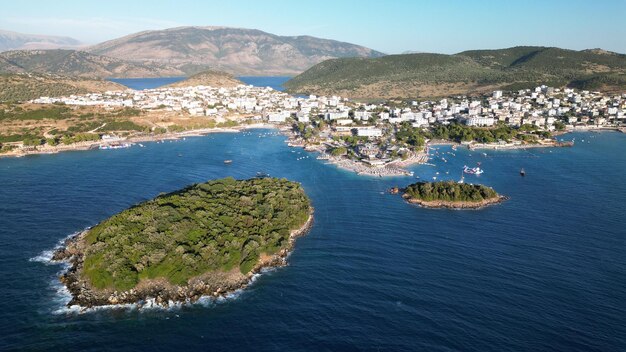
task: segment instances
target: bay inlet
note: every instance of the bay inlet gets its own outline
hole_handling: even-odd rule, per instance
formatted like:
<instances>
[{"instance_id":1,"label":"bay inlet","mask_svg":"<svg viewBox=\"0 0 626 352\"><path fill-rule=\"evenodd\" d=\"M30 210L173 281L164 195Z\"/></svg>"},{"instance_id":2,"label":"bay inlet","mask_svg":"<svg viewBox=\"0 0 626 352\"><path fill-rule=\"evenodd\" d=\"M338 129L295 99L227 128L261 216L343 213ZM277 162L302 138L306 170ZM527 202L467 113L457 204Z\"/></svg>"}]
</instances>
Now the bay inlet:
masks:
<instances>
[{"instance_id":1,"label":"bay inlet","mask_svg":"<svg viewBox=\"0 0 626 352\"><path fill-rule=\"evenodd\" d=\"M185 348L195 350L218 344L223 348L274 349L278 347L286 350L368 348L488 351L517 350L621 350L625 348L626 284L622 274L626 269L626 234L622 223L625 195L626 155L614 152L626 148L626 135L614 132L576 134L577 140L586 140L572 148L503 151L479 153L459 149L448 161L409 167L421 179L434 177L456 179L462 166L479 162L486 173L465 181L486 184L511 198L505 204L477 211L431 210L408 205L399 197L387 195L386 189L415 182L415 177L379 178L359 176L312 158L302 158L306 152L285 146L284 137L260 129L237 134L217 134L118 150L75 152L0 160L0 216L1 308L6 318L1 323L0 349L73 349L98 350L100 345L120 350ZM233 299L161 310L108 309L83 314L61 310L64 301L57 290L59 267L29 260L56 246L62 239L139 202L192 183L229 176L241 179L252 177L260 172L301 182L316 210L316 221L309 234L298 240L287 266L264 274ZM518 176L523 166L528 176Z\"/></svg>"}]
</instances>

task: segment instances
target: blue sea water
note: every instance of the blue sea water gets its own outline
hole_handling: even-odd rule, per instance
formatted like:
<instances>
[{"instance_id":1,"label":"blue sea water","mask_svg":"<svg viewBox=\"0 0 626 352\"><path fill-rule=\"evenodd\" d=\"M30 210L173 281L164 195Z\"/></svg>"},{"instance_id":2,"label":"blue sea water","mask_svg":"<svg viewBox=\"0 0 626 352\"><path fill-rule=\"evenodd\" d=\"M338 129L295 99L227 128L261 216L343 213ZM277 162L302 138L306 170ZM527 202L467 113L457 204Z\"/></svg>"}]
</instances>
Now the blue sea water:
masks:
<instances>
[{"instance_id":1,"label":"blue sea water","mask_svg":"<svg viewBox=\"0 0 626 352\"><path fill-rule=\"evenodd\" d=\"M384 193L390 187L415 182L415 176L384 179L358 176L326 164L301 150L287 147L283 137L266 130L254 130L248 133L218 134L165 143L147 143L145 148L72 152L0 160L0 350L117 350L121 351L214 350L297 351L301 350L550 351L626 351L626 227L623 220L626 208L626 135L613 132L573 134L578 143L572 148L478 153L444 146L434 151L447 160L433 159L434 166L422 165L411 168L420 179L443 178L459 179L462 166L480 163L485 173L478 178L468 176L465 181L485 183L511 198L503 204L475 211L431 210L406 204L400 197ZM136 203L195 182L227 176L249 178L259 171L301 182L315 206L315 224L307 236L299 238L286 266L262 275L249 288L230 299L163 310L109 309L80 313L62 308L66 298L56 277L63 267L48 264L41 256L68 235L92 225ZM523 166L528 176L518 176Z\"/></svg>"},{"instance_id":2,"label":"blue sea water","mask_svg":"<svg viewBox=\"0 0 626 352\"><path fill-rule=\"evenodd\" d=\"M167 77L145 78L110 78L109 80L113 82L121 84L135 90L154 89L166 85L178 82L186 78L187 77L181 76L179 77Z\"/></svg>"},{"instance_id":3,"label":"blue sea water","mask_svg":"<svg viewBox=\"0 0 626 352\"><path fill-rule=\"evenodd\" d=\"M236 78L247 84L259 87L270 87L276 90L280 91L284 90L283 84L288 81L292 77L286 76L242 76Z\"/></svg>"},{"instance_id":4,"label":"blue sea water","mask_svg":"<svg viewBox=\"0 0 626 352\"><path fill-rule=\"evenodd\" d=\"M183 80L186 77L159 77L157 78L122 78L118 79L114 78L109 79L109 80L126 86L132 89L138 90L147 89L152 89ZM241 76L243 77L236 77L243 82L252 85L260 87L266 87L268 86L276 90L281 91L285 88L281 86L292 77L284 76Z\"/></svg>"}]
</instances>

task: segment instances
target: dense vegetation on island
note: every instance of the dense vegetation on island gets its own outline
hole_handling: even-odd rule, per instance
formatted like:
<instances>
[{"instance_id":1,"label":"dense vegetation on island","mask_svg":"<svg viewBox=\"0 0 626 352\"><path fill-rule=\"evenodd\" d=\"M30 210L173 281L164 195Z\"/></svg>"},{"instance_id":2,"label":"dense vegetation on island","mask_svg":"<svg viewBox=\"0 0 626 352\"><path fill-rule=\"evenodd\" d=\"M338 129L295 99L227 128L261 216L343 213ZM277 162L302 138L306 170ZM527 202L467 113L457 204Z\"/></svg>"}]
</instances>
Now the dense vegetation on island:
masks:
<instances>
[{"instance_id":1,"label":"dense vegetation on island","mask_svg":"<svg viewBox=\"0 0 626 352\"><path fill-rule=\"evenodd\" d=\"M410 200L433 201L456 202L480 202L493 199L498 199L499 195L491 188L486 186L464 183L459 183L452 181L441 181L439 182L417 182L406 187L405 192L405 196Z\"/></svg>"},{"instance_id":2,"label":"dense vegetation on island","mask_svg":"<svg viewBox=\"0 0 626 352\"><path fill-rule=\"evenodd\" d=\"M287 90L292 93L331 94L357 98L434 97L483 92L496 89L513 90L533 87L544 84L556 87L568 86L583 89L595 89L607 91L616 91L626 89L626 55L596 49L579 51L548 47L515 47L507 49L467 51L452 55L422 53L384 56L379 58L343 58L324 61L285 83Z\"/></svg>"},{"instance_id":3,"label":"dense vegetation on island","mask_svg":"<svg viewBox=\"0 0 626 352\"><path fill-rule=\"evenodd\" d=\"M253 268L263 254L273 254L287 246L291 231L301 228L307 221L311 212L310 201L299 184L282 179L270 178L258 178L247 180L225 178L191 186L176 192L161 195L154 199L140 204L111 217L89 230L84 237L85 251L83 274L96 289L126 290L134 287L143 279L163 278L175 285L185 285L189 279L211 271L229 271L236 268L245 275Z\"/></svg>"}]
</instances>

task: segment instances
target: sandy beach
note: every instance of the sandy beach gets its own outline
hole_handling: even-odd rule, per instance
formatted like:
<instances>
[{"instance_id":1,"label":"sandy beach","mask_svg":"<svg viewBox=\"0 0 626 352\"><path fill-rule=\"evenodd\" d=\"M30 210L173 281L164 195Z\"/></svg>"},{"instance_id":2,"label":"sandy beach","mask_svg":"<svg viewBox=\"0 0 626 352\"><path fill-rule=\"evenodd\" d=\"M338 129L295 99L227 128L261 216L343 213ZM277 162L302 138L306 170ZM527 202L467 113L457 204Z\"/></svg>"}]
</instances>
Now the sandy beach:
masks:
<instances>
[{"instance_id":1,"label":"sandy beach","mask_svg":"<svg viewBox=\"0 0 626 352\"><path fill-rule=\"evenodd\" d=\"M326 155L324 156L328 158L329 163L345 170L354 172L360 175L364 175L378 177L410 176L414 174L404 168L415 164L421 164L427 162L429 156L424 153L419 153L409 158L404 160L391 162L379 167L374 166L370 166L360 161L356 161L342 157L334 157Z\"/></svg>"}]
</instances>

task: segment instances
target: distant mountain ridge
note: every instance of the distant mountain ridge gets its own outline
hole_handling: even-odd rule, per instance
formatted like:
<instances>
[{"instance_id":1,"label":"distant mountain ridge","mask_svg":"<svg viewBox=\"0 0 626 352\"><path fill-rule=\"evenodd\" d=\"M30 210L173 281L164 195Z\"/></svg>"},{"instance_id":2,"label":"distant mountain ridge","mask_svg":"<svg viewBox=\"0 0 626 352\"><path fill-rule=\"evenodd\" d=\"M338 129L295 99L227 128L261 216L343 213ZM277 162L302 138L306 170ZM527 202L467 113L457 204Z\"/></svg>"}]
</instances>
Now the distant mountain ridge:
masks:
<instances>
[{"instance_id":1,"label":"distant mountain ridge","mask_svg":"<svg viewBox=\"0 0 626 352\"><path fill-rule=\"evenodd\" d=\"M96 55L81 51L57 49L53 50L31 50L9 51L0 53L0 72L9 73L47 73L68 76L99 78L121 77L128 78L136 77L141 78L148 77L181 76L185 73L167 65L153 64L147 65L140 63L129 62L119 59Z\"/></svg>"},{"instance_id":2,"label":"distant mountain ridge","mask_svg":"<svg viewBox=\"0 0 626 352\"><path fill-rule=\"evenodd\" d=\"M527 46L493 50L471 50L452 55L420 53L416 54L394 55L371 59L353 58L334 59L323 62L286 82L285 87L291 93L336 94L349 97L367 98L418 97L434 97L483 92L496 89L513 90L533 87L540 84L548 84L554 86L567 86L611 92L626 92L626 55L611 52L600 49L594 49L578 51L549 47L531 47Z\"/></svg>"},{"instance_id":3,"label":"distant mountain ridge","mask_svg":"<svg viewBox=\"0 0 626 352\"><path fill-rule=\"evenodd\" d=\"M169 29L140 32L92 46L85 50L94 54L103 55L134 62L157 63L175 67L189 74L197 73L209 68L238 75L292 75L300 73L312 66L327 59L345 57L382 57L383 53L359 45L308 36L280 36L253 29L222 27L179 27Z\"/></svg>"},{"instance_id":4,"label":"distant mountain ridge","mask_svg":"<svg viewBox=\"0 0 626 352\"><path fill-rule=\"evenodd\" d=\"M83 44L74 38L58 36L39 35L27 34L10 31L0 30L0 52L4 51L13 50L45 49L70 48L75 48Z\"/></svg>"}]
</instances>

